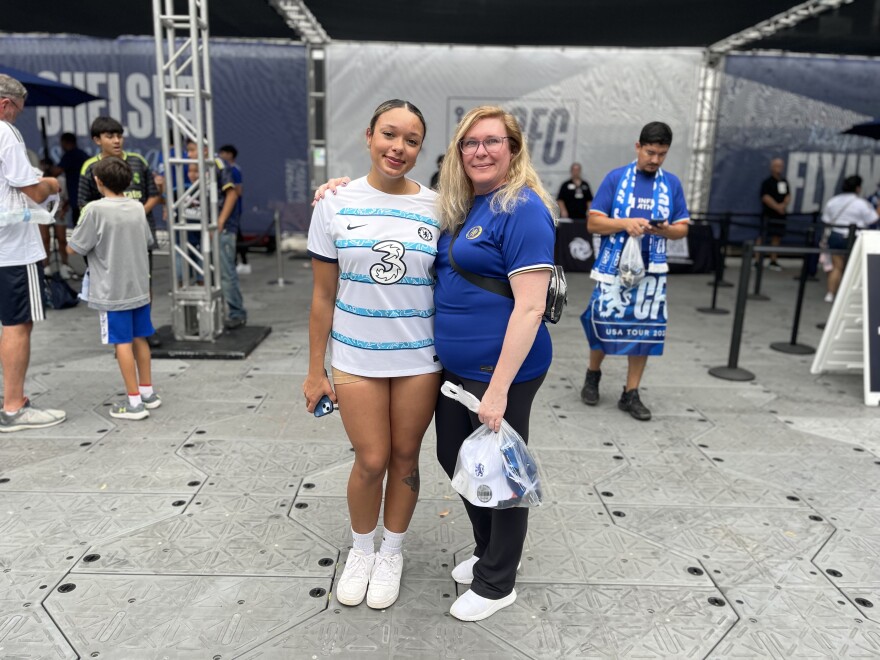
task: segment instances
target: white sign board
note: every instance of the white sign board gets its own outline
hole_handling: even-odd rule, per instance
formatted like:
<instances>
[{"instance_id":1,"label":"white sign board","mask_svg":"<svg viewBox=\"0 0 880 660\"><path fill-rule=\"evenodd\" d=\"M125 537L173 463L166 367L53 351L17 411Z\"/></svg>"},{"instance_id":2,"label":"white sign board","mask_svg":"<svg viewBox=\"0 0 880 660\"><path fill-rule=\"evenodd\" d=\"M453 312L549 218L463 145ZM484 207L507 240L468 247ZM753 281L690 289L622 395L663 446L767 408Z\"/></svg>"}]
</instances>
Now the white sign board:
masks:
<instances>
[{"instance_id":1,"label":"white sign board","mask_svg":"<svg viewBox=\"0 0 880 660\"><path fill-rule=\"evenodd\" d=\"M875 406L880 404L880 231L866 231L859 234L855 243L837 295L811 368L811 373L818 374L827 371L834 371L862 369L864 374L864 404Z\"/></svg>"},{"instance_id":2,"label":"white sign board","mask_svg":"<svg viewBox=\"0 0 880 660\"><path fill-rule=\"evenodd\" d=\"M555 199L558 189L569 177L570 164L578 161L594 193L607 172L633 160L641 126L656 119L670 124L675 138L664 168L687 182L702 53L700 49L648 49L501 47L332 42L327 48L327 123L328 175L357 177L367 174L370 164L365 135L371 113L384 100L396 98L412 101L425 115L428 131L422 151L410 177L426 184L436 169L436 158L444 153L457 123L465 112L482 104L500 105L516 116L523 128L534 164L545 187Z\"/></svg>"}]
</instances>

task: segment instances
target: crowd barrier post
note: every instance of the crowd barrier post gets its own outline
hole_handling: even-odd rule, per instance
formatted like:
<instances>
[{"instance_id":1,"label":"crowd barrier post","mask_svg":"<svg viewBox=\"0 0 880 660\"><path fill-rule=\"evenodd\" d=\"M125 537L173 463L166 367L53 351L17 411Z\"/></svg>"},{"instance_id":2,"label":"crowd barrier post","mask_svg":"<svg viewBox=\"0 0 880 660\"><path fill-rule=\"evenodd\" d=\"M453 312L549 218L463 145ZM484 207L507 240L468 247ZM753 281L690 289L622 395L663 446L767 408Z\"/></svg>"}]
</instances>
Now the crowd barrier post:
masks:
<instances>
[{"instance_id":1,"label":"crowd barrier post","mask_svg":"<svg viewBox=\"0 0 880 660\"><path fill-rule=\"evenodd\" d=\"M791 338L789 342L775 342L770 344L771 349L787 354L806 355L815 353L815 348L807 345L797 343L797 339L806 283L809 275L809 261L812 253L804 253L799 281ZM806 247L812 248L815 241L815 226L809 226L807 233Z\"/></svg>"},{"instance_id":2,"label":"crowd barrier post","mask_svg":"<svg viewBox=\"0 0 880 660\"><path fill-rule=\"evenodd\" d=\"M756 377L752 372L738 367L738 361L747 299L752 257L754 253L754 245L751 241L743 244L742 262L737 292L736 307L730 346L728 365L709 368L709 374L720 379L735 381L750 381Z\"/></svg>"},{"instance_id":3,"label":"crowd barrier post","mask_svg":"<svg viewBox=\"0 0 880 660\"><path fill-rule=\"evenodd\" d=\"M721 219L719 223L719 253L721 262L720 275L720 279L714 279L706 284L710 286L721 288L732 288L734 285L724 279L726 264L726 259L728 254L730 227L732 220L730 213L726 213Z\"/></svg>"},{"instance_id":4,"label":"crowd barrier post","mask_svg":"<svg viewBox=\"0 0 880 660\"><path fill-rule=\"evenodd\" d=\"M764 253L759 253L756 263L756 273L754 289L753 293L747 295L749 300L770 301L770 297L761 293L761 289L764 267ZM767 245L767 221L763 214L760 217L760 231L761 245Z\"/></svg>"},{"instance_id":5,"label":"crowd barrier post","mask_svg":"<svg viewBox=\"0 0 880 660\"><path fill-rule=\"evenodd\" d=\"M275 210L273 218L274 222L276 252L277 278L268 282L267 284L282 287L293 282L284 278L284 271L282 249L281 239L280 210Z\"/></svg>"},{"instance_id":6,"label":"crowd barrier post","mask_svg":"<svg viewBox=\"0 0 880 660\"><path fill-rule=\"evenodd\" d=\"M722 284L725 258L726 254L725 231L726 224L723 221L720 226L719 239L719 249L716 255L715 271L713 279L710 283L713 287L711 305L710 307L700 307L696 308L698 312L706 314L722 315L729 314L729 310L717 307L717 299L718 289Z\"/></svg>"}]
</instances>

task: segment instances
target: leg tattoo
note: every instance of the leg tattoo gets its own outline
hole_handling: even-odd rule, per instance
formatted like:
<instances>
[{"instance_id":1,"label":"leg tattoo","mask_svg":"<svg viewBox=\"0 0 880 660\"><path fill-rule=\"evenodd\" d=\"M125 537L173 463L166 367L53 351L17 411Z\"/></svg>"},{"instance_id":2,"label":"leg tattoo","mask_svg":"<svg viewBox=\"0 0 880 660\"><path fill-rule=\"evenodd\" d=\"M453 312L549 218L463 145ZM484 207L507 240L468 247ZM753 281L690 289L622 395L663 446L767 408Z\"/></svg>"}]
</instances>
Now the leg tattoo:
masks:
<instances>
[{"instance_id":1,"label":"leg tattoo","mask_svg":"<svg viewBox=\"0 0 880 660\"><path fill-rule=\"evenodd\" d=\"M403 482L411 488L413 492L418 493L420 488L420 479L419 470L416 466L413 470L411 474L403 479Z\"/></svg>"}]
</instances>

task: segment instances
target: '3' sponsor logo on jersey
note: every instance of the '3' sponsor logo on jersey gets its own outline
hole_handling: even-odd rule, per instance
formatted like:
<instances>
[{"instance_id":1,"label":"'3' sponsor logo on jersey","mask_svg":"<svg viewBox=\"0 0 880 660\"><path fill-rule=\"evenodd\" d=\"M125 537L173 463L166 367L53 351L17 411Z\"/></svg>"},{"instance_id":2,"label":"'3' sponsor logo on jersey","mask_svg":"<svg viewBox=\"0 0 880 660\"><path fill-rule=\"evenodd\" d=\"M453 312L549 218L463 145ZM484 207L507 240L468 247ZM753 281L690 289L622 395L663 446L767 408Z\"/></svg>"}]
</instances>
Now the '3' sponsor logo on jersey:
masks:
<instances>
[{"instance_id":1,"label":"'3' sponsor logo on jersey","mask_svg":"<svg viewBox=\"0 0 880 660\"><path fill-rule=\"evenodd\" d=\"M406 266L403 260L406 249L404 245L398 241L388 240L376 243L372 248L373 251L385 254L379 262L372 265L369 272L372 279L379 284L388 285L393 284L403 278L406 272Z\"/></svg>"}]
</instances>

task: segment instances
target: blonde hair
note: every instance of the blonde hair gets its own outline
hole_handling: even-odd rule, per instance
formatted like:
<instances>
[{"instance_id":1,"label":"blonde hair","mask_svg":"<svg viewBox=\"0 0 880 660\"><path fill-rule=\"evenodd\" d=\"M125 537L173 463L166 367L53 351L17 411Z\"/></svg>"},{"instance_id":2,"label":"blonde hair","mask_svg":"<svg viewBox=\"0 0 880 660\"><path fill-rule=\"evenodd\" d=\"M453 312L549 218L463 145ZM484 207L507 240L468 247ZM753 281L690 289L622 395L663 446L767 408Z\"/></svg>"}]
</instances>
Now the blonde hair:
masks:
<instances>
[{"instance_id":1,"label":"blonde hair","mask_svg":"<svg viewBox=\"0 0 880 660\"><path fill-rule=\"evenodd\" d=\"M442 231L453 231L463 223L473 203L475 195L473 184L464 169L459 143L477 122L490 118L498 118L504 123L512 156L505 182L492 199L491 208L494 213L511 213L523 198L522 192L527 188L537 194L548 210L555 223L558 215L558 207L542 185L538 175L531 163L521 128L513 115L496 106L481 106L471 110L461 119L443 160L440 175L438 206Z\"/></svg>"}]
</instances>

